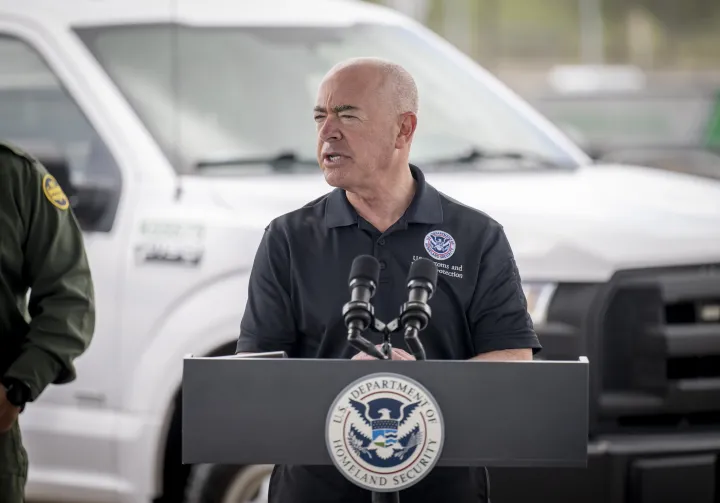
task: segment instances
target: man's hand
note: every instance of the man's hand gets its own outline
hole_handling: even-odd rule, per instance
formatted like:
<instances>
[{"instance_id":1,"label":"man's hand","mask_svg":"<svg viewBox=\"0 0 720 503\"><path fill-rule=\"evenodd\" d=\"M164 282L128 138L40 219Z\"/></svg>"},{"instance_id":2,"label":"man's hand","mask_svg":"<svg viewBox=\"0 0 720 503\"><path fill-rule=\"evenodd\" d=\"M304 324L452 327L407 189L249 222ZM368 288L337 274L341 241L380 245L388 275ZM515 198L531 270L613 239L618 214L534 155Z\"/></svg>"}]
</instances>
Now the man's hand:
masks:
<instances>
[{"instance_id":1,"label":"man's hand","mask_svg":"<svg viewBox=\"0 0 720 503\"><path fill-rule=\"evenodd\" d=\"M405 351L401 349L396 348L392 348L392 360L415 360L415 357ZM360 352L354 356L351 360L375 360L376 358L369 355L363 352ZM382 343L375 346L382 352Z\"/></svg>"},{"instance_id":2,"label":"man's hand","mask_svg":"<svg viewBox=\"0 0 720 503\"><path fill-rule=\"evenodd\" d=\"M18 416L20 412L20 408L13 405L7 400L5 387L0 384L0 434L4 433L10 430Z\"/></svg>"}]
</instances>

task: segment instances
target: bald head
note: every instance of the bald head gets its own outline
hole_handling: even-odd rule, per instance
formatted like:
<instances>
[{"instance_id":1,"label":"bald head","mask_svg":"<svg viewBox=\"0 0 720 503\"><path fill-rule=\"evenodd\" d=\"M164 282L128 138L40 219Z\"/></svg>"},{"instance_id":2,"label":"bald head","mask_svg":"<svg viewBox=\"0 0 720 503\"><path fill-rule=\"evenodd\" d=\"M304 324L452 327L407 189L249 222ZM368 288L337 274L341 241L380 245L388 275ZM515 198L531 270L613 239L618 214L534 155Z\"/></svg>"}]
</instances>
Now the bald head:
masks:
<instances>
[{"instance_id":1,"label":"bald head","mask_svg":"<svg viewBox=\"0 0 720 503\"><path fill-rule=\"evenodd\" d=\"M399 114L410 112L418 114L418 91L414 80L410 73L400 65L381 58L366 57L348 59L337 64L326 74L325 79L343 74L351 73L376 81L377 89L392 105L393 110Z\"/></svg>"}]
</instances>

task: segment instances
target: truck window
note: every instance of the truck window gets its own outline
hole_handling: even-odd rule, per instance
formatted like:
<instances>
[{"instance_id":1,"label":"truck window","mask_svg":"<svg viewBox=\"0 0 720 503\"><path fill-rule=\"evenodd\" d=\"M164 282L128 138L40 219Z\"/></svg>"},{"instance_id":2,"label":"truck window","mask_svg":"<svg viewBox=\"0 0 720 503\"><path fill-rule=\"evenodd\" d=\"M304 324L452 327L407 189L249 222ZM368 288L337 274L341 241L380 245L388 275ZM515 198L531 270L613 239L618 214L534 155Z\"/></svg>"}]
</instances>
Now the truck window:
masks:
<instances>
[{"instance_id":1,"label":"truck window","mask_svg":"<svg viewBox=\"0 0 720 503\"><path fill-rule=\"evenodd\" d=\"M457 156L471 149L520 150L551 160L560 165L576 165L579 160L481 81L451 62L424 38L398 26L364 25L333 27L196 27L173 25L129 25L77 29L77 33L95 56L179 171L188 173L199 159L230 158L265 158L289 151L304 159L315 160L315 126L312 113L318 85L322 77L336 62L351 57L371 55L388 58L405 66L415 76L420 94L420 123L413 149L414 162ZM268 168L237 164L236 173ZM307 169L318 169L309 162Z\"/></svg>"},{"instance_id":2,"label":"truck window","mask_svg":"<svg viewBox=\"0 0 720 503\"><path fill-rule=\"evenodd\" d=\"M15 143L35 156L56 176L74 203L82 198L84 203L88 203L88 192L81 192L89 187L103 187L103 195L94 190L93 197L116 196L119 191L120 171L114 159L93 127L40 54L24 41L17 38L0 34L0 138ZM91 210L87 204L79 210L79 219L85 230L106 231L111 229L114 210L101 215L88 215L86 210L97 211L113 210L111 199L100 205L96 205Z\"/></svg>"}]
</instances>

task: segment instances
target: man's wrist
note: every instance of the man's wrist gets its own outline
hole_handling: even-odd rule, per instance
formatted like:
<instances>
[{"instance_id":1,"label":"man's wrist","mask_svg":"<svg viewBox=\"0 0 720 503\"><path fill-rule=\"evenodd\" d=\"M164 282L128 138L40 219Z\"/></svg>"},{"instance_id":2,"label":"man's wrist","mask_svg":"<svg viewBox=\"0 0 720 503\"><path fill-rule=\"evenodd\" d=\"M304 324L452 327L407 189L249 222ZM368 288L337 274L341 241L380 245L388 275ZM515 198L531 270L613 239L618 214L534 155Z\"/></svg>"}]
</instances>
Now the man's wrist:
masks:
<instances>
[{"instance_id":1,"label":"man's wrist","mask_svg":"<svg viewBox=\"0 0 720 503\"><path fill-rule=\"evenodd\" d=\"M19 380L11 378L2 378L0 381L4 387L7 401L14 406L23 410L30 397L30 389L26 384Z\"/></svg>"}]
</instances>

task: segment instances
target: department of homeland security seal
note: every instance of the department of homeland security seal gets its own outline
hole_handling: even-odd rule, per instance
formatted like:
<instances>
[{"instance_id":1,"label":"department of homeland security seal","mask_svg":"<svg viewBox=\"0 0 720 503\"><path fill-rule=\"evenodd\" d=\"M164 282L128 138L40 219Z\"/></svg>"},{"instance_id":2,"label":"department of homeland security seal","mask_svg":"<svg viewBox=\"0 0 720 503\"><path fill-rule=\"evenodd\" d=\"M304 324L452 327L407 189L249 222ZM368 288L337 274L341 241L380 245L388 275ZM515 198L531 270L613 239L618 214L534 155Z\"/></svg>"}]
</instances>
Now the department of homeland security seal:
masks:
<instances>
[{"instance_id":1,"label":"department of homeland security seal","mask_svg":"<svg viewBox=\"0 0 720 503\"><path fill-rule=\"evenodd\" d=\"M399 491L413 485L426 476L434 467L441 453L444 439L444 424L441 412L435 399L421 384L404 376L391 373L379 373L366 376L353 382L340 393L330 408L326 424L326 440L331 459L338 470L353 483L368 490L379 492Z\"/></svg>"},{"instance_id":2,"label":"department of homeland security seal","mask_svg":"<svg viewBox=\"0 0 720 503\"><path fill-rule=\"evenodd\" d=\"M438 260L445 260L449 258L454 254L456 247L456 243L453 237L446 232L439 230L434 230L427 234L424 240L424 245L426 250L430 256Z\"/></svg>"}]
</instances>

